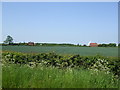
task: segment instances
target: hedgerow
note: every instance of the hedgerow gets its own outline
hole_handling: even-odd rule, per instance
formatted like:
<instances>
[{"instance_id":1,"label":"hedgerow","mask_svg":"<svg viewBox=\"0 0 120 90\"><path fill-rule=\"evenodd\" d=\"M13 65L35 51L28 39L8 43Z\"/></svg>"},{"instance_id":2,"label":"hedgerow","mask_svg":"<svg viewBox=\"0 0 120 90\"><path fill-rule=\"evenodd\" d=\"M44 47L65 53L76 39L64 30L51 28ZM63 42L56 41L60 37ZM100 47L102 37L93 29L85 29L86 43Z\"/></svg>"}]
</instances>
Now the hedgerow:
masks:
<instances>
[{"instance_id":1,"label":"hedgerow","mask_svg":"<svg viewBox=\"0 0 120 90\"><path fill-rule=\"evenodd\" d=\"M116 57L105 57L97 55L95 56L88 56L72 55L59 55L55 53L42 53L36 54L34 53L30 54L14 52L2 52L2 62L3 64L7 63L12 64L17 64L21 65L26 64L29 66L33 67L37 67L40 64L47 66L47 67L50 66L56 67L61 69L66 68L78 68L83 67L81 68L97 71L105 71L106 73L110 73L112 72L115 76L120 77L120 59Z\"/></svg>"}]
</instances>

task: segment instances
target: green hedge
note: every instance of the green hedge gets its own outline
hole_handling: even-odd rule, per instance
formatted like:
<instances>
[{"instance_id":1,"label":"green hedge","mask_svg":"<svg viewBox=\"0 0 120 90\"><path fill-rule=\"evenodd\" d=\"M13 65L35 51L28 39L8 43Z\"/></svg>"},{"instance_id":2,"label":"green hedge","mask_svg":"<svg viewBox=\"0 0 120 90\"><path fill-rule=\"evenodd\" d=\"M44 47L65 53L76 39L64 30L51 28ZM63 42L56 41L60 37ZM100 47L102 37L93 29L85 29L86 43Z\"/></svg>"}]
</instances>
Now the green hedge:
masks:
<instances>
[{"instance_id":1,"label":"green hedge","mask_svg":"<svg viewBox=\"0 0 120 90\"><path fill-rule=\"evenodd\" d=\"M2 63L5 64L3 63L21 64L19 65L24 64L26 64L33 67L35 66L35 67L39 64L41 64L47 66L51 66L59 68L68 68L66 67L73 68L77 68L81 67L85 69L89 69L97 71L99 70L102 71L106 71L104 72L108 73L112 72L115 75L119 77L120 75L120 59L116 57L105 57L97 55L95 56L87 56L73 55L69 56L65 55L58 55L54 53L44 53L36 54L32 53L34 54L29 54L14 52L2 52L2 60L3 58Z\"/></svg>"}]
</instances>

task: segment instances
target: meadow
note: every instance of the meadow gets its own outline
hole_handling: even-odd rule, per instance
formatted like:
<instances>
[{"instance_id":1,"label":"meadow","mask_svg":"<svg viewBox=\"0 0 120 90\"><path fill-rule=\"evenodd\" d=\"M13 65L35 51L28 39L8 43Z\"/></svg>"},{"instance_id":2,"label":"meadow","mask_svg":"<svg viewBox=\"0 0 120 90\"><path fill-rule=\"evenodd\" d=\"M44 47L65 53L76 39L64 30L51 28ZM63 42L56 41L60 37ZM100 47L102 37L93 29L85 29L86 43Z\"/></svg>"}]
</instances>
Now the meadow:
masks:
<instances>
[{"instance_id":1,"label":"meadow","mask_svg":"<svg viewBox=\"0 0 120 90\"><path fill-rule=\"evenodd\" d=\"M66 46L2 46L2 50L5 51L5 50L8 51L22 52L27 53L47 53L54 52L58 54L70 54L72 55L75 54L73 55L78 54L84 56L90 56L100 54L98 55L107 56L112 56L117 57L118 55L118 48L116 47L82 47Z\"/></svg>"},{"instance_id":2,"label":"meadow","mask_svg":"<svg viewBox=\"0 0 120 90\"><path fill-rule=\"evenodd\" d=\"M96 72L88 70L80 69L67 68L62 70L63 69L60 69L52 67L47 67L41 66L41 65L37 67L31 68L26 65L18 66L20 65L16 65L10 64L12 65L3 66L3 75L2 79L3 79L2 83L2 87L5 88L118 88L119 86L120 85L118 80L114 78L112 74L111 73L107 74L105 72L99 71L101 72Z\"/></svg>"}]
</instances>

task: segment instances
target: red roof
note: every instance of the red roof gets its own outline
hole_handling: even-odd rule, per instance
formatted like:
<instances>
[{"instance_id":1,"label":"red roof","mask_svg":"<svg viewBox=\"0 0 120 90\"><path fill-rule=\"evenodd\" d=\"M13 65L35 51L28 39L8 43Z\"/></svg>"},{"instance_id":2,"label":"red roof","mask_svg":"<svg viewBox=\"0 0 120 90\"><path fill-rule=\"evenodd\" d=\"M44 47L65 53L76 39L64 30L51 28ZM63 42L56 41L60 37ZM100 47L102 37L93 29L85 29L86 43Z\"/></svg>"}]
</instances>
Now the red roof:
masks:
<instances>
[{"instance_id":1,"label":"red roof","mask_svg":"<svg viewBox=\"0 0 120 90\"><path fill-rule=\"evenodd\" d=\"M31 46L35 45L34 42L28 42L28 45L33 45Z\"/></svg>"},{"instance_id":2,"label":"red roof","mask_svg":"<svg viewBox=\"0 0 120 90\"><path fill-rule=\"evenodd\" d=\"M97 47L99 45L96 43L90 43L90 46L93 47Z\"/></svg>"},{"instance_id":3,"label":"red roof","mask_svg":"<svg viewBox=\"0 0 120 90\"><path fill-rule=\"evenodd\" d=\"M89 43L92 45L96 45L98 43Z\"/></svg>"}]
</instances>

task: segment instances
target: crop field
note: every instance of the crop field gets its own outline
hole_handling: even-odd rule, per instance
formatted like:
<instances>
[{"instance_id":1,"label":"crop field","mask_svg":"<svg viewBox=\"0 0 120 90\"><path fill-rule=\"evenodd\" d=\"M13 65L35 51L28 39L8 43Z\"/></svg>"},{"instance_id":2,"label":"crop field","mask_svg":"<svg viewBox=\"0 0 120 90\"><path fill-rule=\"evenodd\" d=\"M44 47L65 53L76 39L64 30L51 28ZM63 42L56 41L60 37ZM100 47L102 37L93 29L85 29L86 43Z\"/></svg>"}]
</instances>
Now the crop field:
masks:
<instances>
[{"instance_id":1,"label":"crop field","mask_svg":"<svg viewBox=\"0 0 120 90\"><path fill-rule=\"evenodd\" d=\"M2 46L2 50L5 51L5 50L8 51L25 52L23 53L47 53L54 52L58 54L73 54L71 55L76 54L78 54L82 56L87 56L96 55L98 54L104 56L116 56L114 57L118 56L118 48L116 47L79 47L65 46L66 47L62 46Z\"/></svg>"}]
</instances>

